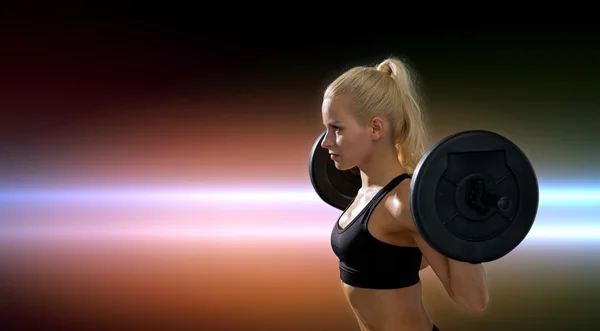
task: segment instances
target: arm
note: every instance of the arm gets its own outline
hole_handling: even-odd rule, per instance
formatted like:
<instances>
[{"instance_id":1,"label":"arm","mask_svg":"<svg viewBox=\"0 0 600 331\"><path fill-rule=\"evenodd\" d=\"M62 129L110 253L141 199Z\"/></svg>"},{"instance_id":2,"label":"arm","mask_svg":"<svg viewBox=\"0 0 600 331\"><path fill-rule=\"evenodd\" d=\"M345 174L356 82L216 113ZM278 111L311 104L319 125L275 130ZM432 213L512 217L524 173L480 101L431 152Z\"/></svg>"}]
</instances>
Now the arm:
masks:
<instances>
[{"instance_id":1,"label":"arm","mask_svg":"<svg viewBox=\"0 0 600 331\"><path fill-rule=\"evenodd\" d=\"M431 247L422 237L416 228L413 220L409 205L410 180L404 180L397 188L397 197L399 201L396 205L398 207L394 214L397 221L402 224L404 228L410 232L420 250L427 261L444 286L451 299L467 310L475 312L481 312L486 308L489 298L487 283L486 273L482 264L474 264L453 260L441 254Z\"/></svg>"},{"instance_id":2,"label":"arm","mask_svg":"<svg viewBox=\"0 0 600 331\"><path fill-rule=\"evenodd\" d=\"M429 264L425 257L423 256L422 255L421 264L419 270L420 271L427 268L429 265Z\"/></svg>"},{"instance_id":3,"label":"arm","mask_svg":"<svg viewBox=\"0 0 600 331\"><path fill-rule=\"evenodd\" d=\"M442 255L428 245L418 232L414 231L413 236L424 257L429 261L431 267L442 283L452 300L467 310L475 312L481 312L486 308L489 298L487 287L487 281L485 269L482 264L474 264L453 260Z\"/></svg>"}]
</instances>

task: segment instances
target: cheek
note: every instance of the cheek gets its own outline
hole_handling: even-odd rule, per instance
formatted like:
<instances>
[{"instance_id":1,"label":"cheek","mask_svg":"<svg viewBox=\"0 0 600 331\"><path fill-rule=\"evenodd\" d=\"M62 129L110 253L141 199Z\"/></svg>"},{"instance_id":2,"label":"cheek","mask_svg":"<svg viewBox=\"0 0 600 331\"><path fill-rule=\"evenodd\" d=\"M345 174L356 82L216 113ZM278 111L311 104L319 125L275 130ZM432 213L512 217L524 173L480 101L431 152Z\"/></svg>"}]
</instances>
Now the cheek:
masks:
<instances>
[{"instance_id":1,"label":"cheek","mask_svg":"<svg viewBox=\"0 0 600 331\"><path fill-rule=\"evenodd\" d=\"M365 143L364 141L358 141L354 146L353 151L353 155L357 157L357 158L361 158L365 157L368 153L369 152L369 148Z\"/></svg>"},{"instance_id":2,"label":"cheek","mask_svg":"<svg viewBox=\"0 0 600 331\"><path fill-rule=\"evenodd\" d=\"M347 147L352 145L352 140L350 136L343 134L338 134L336 137L336 145L341 149L347 149L349 148Z\"/></svg>"},{"instance_id":3,"label":"cheek","mask_svg":"<svg viewBox=\"0 0 600 331\"><path fill-rule=\"evenodd\" d=\"M347 135L342 135L336 139L341 152L342 150L346 156L351 158L359 156L364 153L365 147L364 141L360 137Z\"/></svg>"},{"instance_id":4,"label":"cheek","mask_svg":"<svg viewBox=\"0 0 600 331\"><path fill-rule=\"evenodd\" d=\"M343 148L344 146L349 144L348 141L349 140L347 136L342 134L336 134L336 137L335 142L338 147Z\"/></svg>"}]
</instances>

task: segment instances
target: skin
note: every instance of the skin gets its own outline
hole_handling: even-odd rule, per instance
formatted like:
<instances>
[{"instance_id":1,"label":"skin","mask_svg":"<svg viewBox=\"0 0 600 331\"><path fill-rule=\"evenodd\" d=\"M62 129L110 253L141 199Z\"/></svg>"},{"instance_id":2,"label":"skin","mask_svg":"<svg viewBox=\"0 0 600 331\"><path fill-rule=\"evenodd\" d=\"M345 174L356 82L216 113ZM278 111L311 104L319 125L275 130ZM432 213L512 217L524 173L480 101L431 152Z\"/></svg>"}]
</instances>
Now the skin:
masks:
<instances>
[{"instance_id":1,"label":"skin","mask_svg":"<svg viewBox=\"0 0 600 331\"><path fill-rule=\"evenodd\" d=\"M397 176L408 172L399 163L388 120L381 116L376 116L364 124L358 123L351 111L351 99L347 96L338 96L332 99L324 99L322 107L323 122L328 130L321 145L335 155L333 160L337 169L347 170L357 166L361 171L362 186L354 202L341 217L338 224L339 228L344 228L360 212L379 190ZM481 312L486 308L489 298L485 270L482 264L471 264L450 259L430 247L423 239L415 227L409 205L410 179L405 179L389 193L375 209L368 223L368 229L371 235L379 240L393 245L417 247L421 250L423 256L421 270L430 265L453 301L470 312ZM363 331L388 330L432 330L433 324L423 306L421 282L406 288L383 290L376 289L356 288L341 282L343 292Z\"/></svg>"}]
</instances>

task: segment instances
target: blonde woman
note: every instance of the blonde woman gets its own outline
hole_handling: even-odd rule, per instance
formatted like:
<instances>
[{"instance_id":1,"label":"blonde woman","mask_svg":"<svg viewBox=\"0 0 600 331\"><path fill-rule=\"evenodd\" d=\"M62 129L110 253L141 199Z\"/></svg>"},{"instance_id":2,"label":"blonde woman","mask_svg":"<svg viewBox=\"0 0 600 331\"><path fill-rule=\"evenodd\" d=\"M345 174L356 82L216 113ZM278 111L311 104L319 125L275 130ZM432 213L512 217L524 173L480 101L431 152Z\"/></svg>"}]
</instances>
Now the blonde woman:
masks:
<instances>
[{"instance_id":1,"label":"blonde woman","mask_svg":"<svg viewBox=\"0 0 600 331\"><path fill-rule=\"evenodd\" d=\"M322 108L322 118L327 130L321 146L327 149L337 169L346 170L359 167L362 185L356 197L336 221L331 234L332 249L339 259L341 286L362 330L400 330L425 331L438 330L423 307L419 271L430 265L455 303L470 311L482 312L489 301L485 270L481 264L471 264L450 259L430 247L423 239L415 227L409 206L409 190L412 173L427 147L427 133L411 74L407 65L397 58L389 58L374 67L360 66L349 69L331 83L325 91Z\"/></svg>"}]
</instances>

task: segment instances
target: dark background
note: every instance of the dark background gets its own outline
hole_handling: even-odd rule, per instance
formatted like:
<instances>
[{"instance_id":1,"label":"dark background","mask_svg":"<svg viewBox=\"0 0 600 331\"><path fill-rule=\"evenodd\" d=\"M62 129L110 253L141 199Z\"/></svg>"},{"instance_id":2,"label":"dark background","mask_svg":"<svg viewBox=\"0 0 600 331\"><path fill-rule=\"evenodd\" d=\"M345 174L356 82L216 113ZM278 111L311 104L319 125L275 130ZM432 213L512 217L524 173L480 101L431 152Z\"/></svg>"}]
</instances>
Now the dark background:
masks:
<instances>
[{"instance_id":1,"label":"dark background","mask_svg":"<svg viewBox=\"0 0 600 331\"><path fill-rule=\"evenodd\" d=\"M362 29L369 24L353 20L315 22L304 16L298 21L288 19L293 11L274 16L279 21L261 28L262 18L251 16L226 19L212 11L164 5L144 7L60 8L56 7L4 8L0 25L0 178L2 189L2 275L0 287L0 326L3 330L114 329L291 330L359 330L339 290L334 259L327 242L327 232L337 213L320 204L273 211L265 204L248 211L212 206L183 207L80 205L76 201L57 205L25 199L17 203L7 198L18 189L137 186L202 187L206 185L264 185L274 183L299 185L310 192L306 171L307 151L321 131L320 104L324 87L342 71L356 65L374 65L390 55L405 58L416 71L433 136L439 138L456 131L475 127L496 131L512 139L528 154L538 173L542 195L558 187L566 191L585 192L598 189L600 98L597 85L600 49L595 26L584 24L546 24L495 22L472 24L394 23L394 29ZM574 205L562 200L542 200L536 226L579 227L592 234L586 241L568 233L545 241L529 241L508 257L489 264L491 303L483 314L465 313L449 300L431 270L423 271L424 299L433 320L444 330L473 329L596 329L598 296L597 197ZM196 226L205 230L224 223L246 226L261 223L268 228L311 224L324 229L317 242L237 239L142 240L116 235L122 228L144 230L161 224L165 230ZM99 240L96 230L117 229Z\"/></svg>"}]
</instances>

